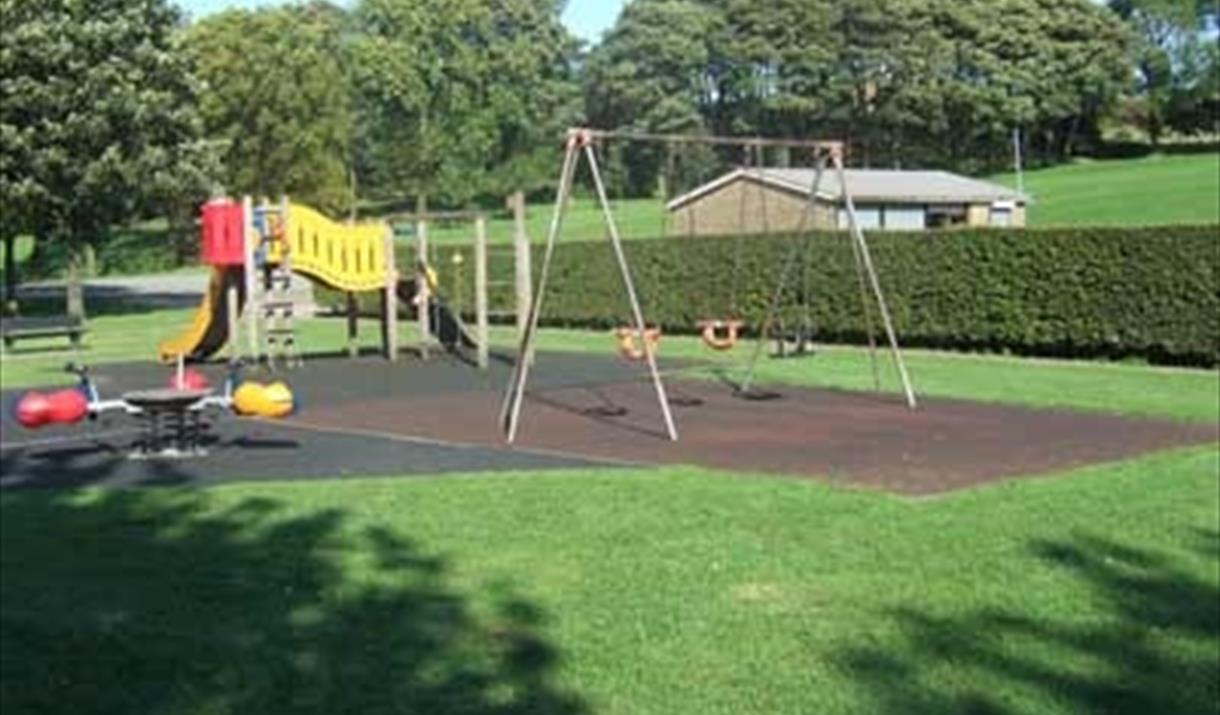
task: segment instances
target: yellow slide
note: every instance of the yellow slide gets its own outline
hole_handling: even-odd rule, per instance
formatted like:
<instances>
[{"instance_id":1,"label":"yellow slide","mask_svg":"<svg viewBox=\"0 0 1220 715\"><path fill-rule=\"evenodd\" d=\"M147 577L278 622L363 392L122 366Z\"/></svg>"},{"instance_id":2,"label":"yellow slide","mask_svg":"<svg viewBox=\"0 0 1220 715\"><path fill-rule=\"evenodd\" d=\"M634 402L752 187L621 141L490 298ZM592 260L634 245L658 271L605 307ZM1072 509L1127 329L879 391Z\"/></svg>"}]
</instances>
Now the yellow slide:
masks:
<instances>
[{"instance_id":1,"label":"yellow slide","mask_svg":"<svg viewBox=\"0 0 1220 715\"><path fill-rule=\"evenodd\" d=\"M238 312L241 308L243 283L241 268L214 267L208 288L190 326L178 337L162 342L157 351L162 362L175 362L180 354L187 360L202 360L212 355L224 346L228 338L229 331L226 300L228 286L235 284L238 288Z\"/></svg>"}]
</instances>

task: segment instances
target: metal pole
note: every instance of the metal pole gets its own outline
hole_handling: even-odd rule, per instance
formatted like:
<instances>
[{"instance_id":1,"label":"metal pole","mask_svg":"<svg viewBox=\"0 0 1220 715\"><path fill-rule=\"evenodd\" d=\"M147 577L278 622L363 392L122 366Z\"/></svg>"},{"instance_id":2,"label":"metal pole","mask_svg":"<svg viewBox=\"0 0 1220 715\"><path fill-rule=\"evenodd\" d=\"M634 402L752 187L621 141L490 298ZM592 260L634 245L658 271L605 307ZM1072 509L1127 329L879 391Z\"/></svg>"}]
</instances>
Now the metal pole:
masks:
<instances>
[{"instance_id":1,"label":"metal pole","mask_svg":"<svg viewBox=\"0 0 1220 715\"><path fill-rule=\"evenodd\" d=\"M660 376L652 343L646 337L647 328L625 255L623 251L619 232L611 210L592 145L587 138L582 138L585 153L592 175L611 243L617 260L624 286L630 302L639 340L643 348L668 435L671 441L677 441L678 436L663 383Z\"/></svg>"},{"instance_id":2,"label":"metal pole","mask_svg":"<svg viewBox=\"0 0 1220 715\"><path fill-rule=\"evenodd\" d=\"M916 400L896 336L887 304L871 259L867 244L856 218L854 203L848 187L841 157L836 153L831 157L838 175L840 186L848 214L849 224L852 240L857 244L860 256L872 288L892 352L893 359L901 380L908 406L912 409L917 408Z\"/></svg>"},{"instance_id":3,"label":"metal pole","mask_svg":"<svg viewBox=\"0 0 1220 715\"><path fill-rule=\"evenodd\" d=\"M475 282L477 358L478 368L485 370L489 368L489 336L487 256L487 234L485 217L480 216L475 219Z\"/></svg>"},{"instance_id":4,"label":"metal pole","mask_svg":"<svg viewBox=\"0 0 1220 715\"><path fill-rule=\"evenodd\" d=\"M1016 127L1013 131L1014 166L1016 176L1017 192L1024 195L1023 155L1022 151L1021 132L1020 128Z\"/></svg>"},{"instance_id":5,"label":"metal pole","mask_svg":"<svg viewBox=\"0 0 1220 715\"><path fill-rule=\"evenodd\" d=\"M577 147L574 136L569 137L556 195L554 210L547 236L546 246L536 291L532 294L525 331L521 336L513 374L506 391L500 414L500 422L506 432L506 441L510 444L514 443L519 425L523 393L532 361L534 339L557 237L562 228L577 164Z\"/></svg>"}]
</instances>

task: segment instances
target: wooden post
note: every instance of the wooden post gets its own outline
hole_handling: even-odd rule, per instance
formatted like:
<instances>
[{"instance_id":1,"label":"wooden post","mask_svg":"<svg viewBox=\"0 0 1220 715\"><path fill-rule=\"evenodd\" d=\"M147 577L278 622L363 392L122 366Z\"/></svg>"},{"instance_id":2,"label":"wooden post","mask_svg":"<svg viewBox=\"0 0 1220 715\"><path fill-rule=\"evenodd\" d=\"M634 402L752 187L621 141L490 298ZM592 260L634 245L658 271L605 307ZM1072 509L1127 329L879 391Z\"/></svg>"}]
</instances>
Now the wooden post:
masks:
<instances>
[{"instance_id":1,"label":"wooden post","mask_svg":"<svg viewBox=\"0 0 1220 715\"><path fill-rule=\"evenodd\" d=\"M349 357L358 357L358 329L359 307L356 293L351 291L346 291L347 347Z\"/></svg>"},{"instance_id":2,"label":"wooden post","mask_svg":"<svg viewBox=\"0 0 1220 715\"><path fill-rule=\"evenodd\" d=\"M513 212L514 226L513 237L515 268L516 322L519 339L524 335L528 321L528 314L532 299L531 253L529 239L526 229L526 209L524 192L518 190L510 198L510 204Z\"/></svg>"},{"instance_id":3,"label":"wooden post","mask_svg":"<svg viewBox=\"0 0 1220 715\"><path fill-rule=\"evenodd\" d=\"M261 311L261 301L258 290L257 269L255 262L256 238L254 224L254 210L252 198L247 195L242 199L243 217L243 247L244 277L246 293L246 305L247 339L250 359L256 362L260 359L259 315Z\"/></svg>"},{"instance_id":4,"label":"wooden post","mask_svg":"<svg viewBox=\"0 0 1220 715\"><path fill-rule=\"evenodd\" d=\"M485 370L489 368L489 322L488 309L487 240L486 219L481 215L475 219L475 286L477 362L479 368Z\"/></svg>"},{"instance_id":5,"label":"wooden post","mask_svg":"<svg viewBox=\"0 0 1220 715\"><path fill-rule=\"evenodd\" d=\"M429 349L432 332L430 317L430 289L428 277L428 248L427 223L426 219L421 218L417 221L416 252L416 284L417 320L419 335L419 347L420 357L426 360L429 356Z\"/></svg>"},{"instance_id":6,"label":"wooden post","mask_svg":"<svg viewBox=\"0 0 1220 715\"><path fill-rule=\"evenodd\" d=\"M578 147L573 137L569 136L556 194L554 207L541 263L538 292L532 295L525 331L521 337L513 374L506 389L499 416L500 423L505 432L506 442L514 444L519 424L524 390L532 363L528 358L533 348L533 341L557 238L562 228L577 165Z\"/></svg>"},{"instance_id":7,"label":"wooden post","mask_svg":"<svg viewBox=\"0 0 1220 715\"><path fill-rule=\"evenodd\" d=\"M228 353L231 360L235 360L240 357L240 321L238 305L239 289L231 280L227 282L225 295L226 307L226 317L229 334L228 339Z\"/></svg>"},{"instance_id":8,"label":"wooden post","mask_svg":"<svg viewBox=\"0 0 1220 715\"><path fill-rule=\"evenodd\" d=\"M897 338L891 316L874 267L866 240L857 220L853 198L848 188L844 166L839 152L832 152L831 160L837 173L840 188L848 215L850 236L857 247L860 260L873 291L876 302L891 349L893 360L898 373L909 408L914 409L918 406Z\"/></svg>"},{"instance_id":9,"label":"wooden post","mask_svg":"<svg viewBox=\"0 0 1220 715\"><path fill-rule=\"evenodd\" d=\"M383 314L382 318L383 344L386 359L393 363L397 361L399 349L397 287L399 277L397 269L394 248L394 234L391 226L387 226L384 239L384 249L386 265L386 276L384 294L384 298L382 302Z\"/></svg>"},{"instance_id":10,"label":"wooden post","mask_svg":"<svg viewBox=\"0 0 1220 715\"><path fill-rule=\"evenodd\" d=\"M592 144L586 138L583 142L583 147L603 216L607 231L620 272L624 288L630 303L636 331L641 343L668 436L671 441L678 441L678 435L663 382L660 376L653 344L646 338L648 329L624 252L620 235L610 204Z\"/></svg>"}]
</instances>

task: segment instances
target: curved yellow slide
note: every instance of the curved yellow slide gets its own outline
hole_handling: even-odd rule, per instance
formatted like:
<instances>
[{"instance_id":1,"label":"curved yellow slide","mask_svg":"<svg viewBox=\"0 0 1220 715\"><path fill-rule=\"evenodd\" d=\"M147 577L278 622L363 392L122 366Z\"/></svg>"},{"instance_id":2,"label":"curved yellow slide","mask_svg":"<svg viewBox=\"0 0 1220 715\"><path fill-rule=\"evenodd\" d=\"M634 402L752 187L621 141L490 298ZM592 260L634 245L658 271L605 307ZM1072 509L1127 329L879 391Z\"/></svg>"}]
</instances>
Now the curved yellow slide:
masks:
<instances>
[{"instance_id":1,"label":"curved yellow slide","mask_svg":"<svg viewBox=\"0 0 1220 715\"><path fill-rule=\"evenodd\" d=\"M204 360L225 346L229 332L226 301L227 288L231 285L238 286L239 311L243 297L240 293L242 272L240 268L214 267L208 288L190 326L178 336L160 343L157 354L162 362L175 362L180 355L188 360Z\"/></svg>"}]
</instances>

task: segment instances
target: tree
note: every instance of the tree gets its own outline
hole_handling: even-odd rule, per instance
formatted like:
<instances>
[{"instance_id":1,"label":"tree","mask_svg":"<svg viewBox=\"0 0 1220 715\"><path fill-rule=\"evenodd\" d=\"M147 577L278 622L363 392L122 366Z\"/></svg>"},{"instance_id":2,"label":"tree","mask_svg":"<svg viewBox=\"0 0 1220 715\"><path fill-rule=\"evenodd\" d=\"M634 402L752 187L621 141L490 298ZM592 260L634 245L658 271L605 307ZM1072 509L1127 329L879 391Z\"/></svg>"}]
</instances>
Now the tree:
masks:
<instances>
[{"instance_id":1,"label":"tree","mask_svg":"<svg viewBox=\"0 0 1220 715\"><path fill-rule=\"evenodd\" d=\"M414 194L423 209L429 194L450 205L462 205L482 196L537 186L553 180L562 127L579 112L571 62L577 46L559 21L560 4L553 0L364 0L354 9L354 33L351 49L352 77L359 104L358 164L363 183L381 197L398 200Z\"/></svg>"},{"instance_id":2,"label":"tree","mask_svg":"<svg viewBox=\"0 0 1220 715\"><path fill-rule=\"evenodd\" d=\"M1209 22L1214 23L1220 10L1213 0L1109 0L1109 7L1133 29L1140 41L1136 49L1137 96L1141 101L1144 127L1152 144L1157 145L1168 124L1175 122L1170 114L1178 115L1177 123L1194 124L1182 117L1198 116L1209 94L1199 80L1205 80L1209 49L1214 48L1215 38L1211 38L1205 47L1199 39Z\"/></svg>"},{"instance_id":3,"label":"tree","mask_svg":"<svg viewBox=\"0 0 1220 715\"><path fill-rule=\"evenodd\" d=\"M688 0L639 1L629 4L602 44L588 56L583 77L586 117L591 126L654 132L700 133L708 129L707 109L713 101L711 39L721 28L721 15ZM662 165L675 159L656 145L615 145L608 157L608 180L616 194L650 195L657 186L657 177ZM709 159L690 148L682 148L683 170L709 163ZM662 190L672 193L672 186Z\"/></svg>"},{"instance_id":4,"label":"tree","mask_svg":"<svg viewBox=\"0 0 1220 715\"><path fill-rule=\"evenodd\" d=\"M163 0L0 0L0 132L0 208L5 222L66 250L69 256L68 311L75 316L85 314L80 279L84 247L104 240L109 226L183 193L201 197L206 190L206 150L198 144L199 126L187 62L176 43L179 14Z\"/></svg>"},{"instance_id":5,"label":"tree","mask_svg":"<svg viewBox=\"0 0 1220 715\"><path fill-rule=\"evenodd\" d=\"M192 26L184 43L201 81L200 110L208 136L221 144L224 188L231 193L273 197L287 193L331 211L348 210L352 200L349 183L354 117L344 72L339 59L344 18L342 11L320 2L307 5L250 11L232 10L213 15Z\"/></svg>"},{"instance_id":6,"label":"tree","mask_svg":"<svg viewBox=\"0 0 1220 715\"><path fill-rule=\"evenodd\" d=\"M975 172L990 169L1006 161L1012 128L1025 127L1040 154L1060 159L1097 133L1097 122L1127 80L1126 32L1112 14L1086 0L784 0L762 3L751 0L634 0L587 64L586 95L589 116L607 127L653 127L680 116L687 125L723 134L835 138L848 140L853 163L876 166L938 166ZM636 159L635 173L647 173L648 161ZM635 176L633 187L648 186L648 176Z\"/></svg>"}]
</instances>

